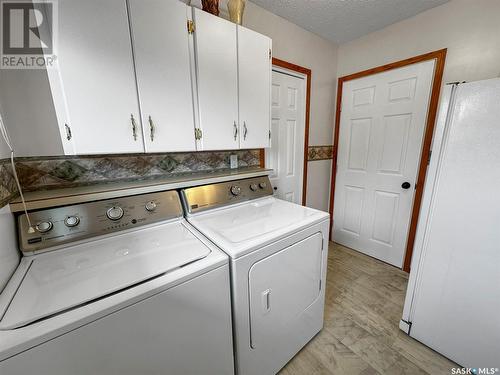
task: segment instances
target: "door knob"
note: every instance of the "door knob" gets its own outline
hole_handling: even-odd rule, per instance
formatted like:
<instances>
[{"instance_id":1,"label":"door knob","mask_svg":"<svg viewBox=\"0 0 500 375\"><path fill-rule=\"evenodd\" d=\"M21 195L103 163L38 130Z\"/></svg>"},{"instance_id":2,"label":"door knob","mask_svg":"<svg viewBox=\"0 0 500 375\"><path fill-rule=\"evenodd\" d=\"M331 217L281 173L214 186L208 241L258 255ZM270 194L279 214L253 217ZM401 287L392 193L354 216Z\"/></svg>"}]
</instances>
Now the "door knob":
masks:
<instances>
[{"instance_id":1,"label":"door knob","mask_svg":"<svg viewBox=\"0 0 500 375\"><path fill-rule=\"evenodd\" d=\"M411 186L412 185L408 182L405 182L400 186L404 189L409 189Z\"/></svg>"}]
</instances>

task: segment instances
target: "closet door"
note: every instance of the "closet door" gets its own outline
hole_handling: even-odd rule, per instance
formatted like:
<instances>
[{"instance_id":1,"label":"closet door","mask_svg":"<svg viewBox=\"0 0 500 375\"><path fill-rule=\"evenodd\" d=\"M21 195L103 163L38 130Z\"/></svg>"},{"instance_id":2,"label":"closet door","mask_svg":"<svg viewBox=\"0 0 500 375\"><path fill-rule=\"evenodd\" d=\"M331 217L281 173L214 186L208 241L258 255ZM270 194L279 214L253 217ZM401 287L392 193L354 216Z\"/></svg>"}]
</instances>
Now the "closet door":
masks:
<instances>
[{"instance_id":1,"label":"closet door","mask_svg":"<svg viewBox=\"0 0 500 375\"><path fill-rule=\"evenodd\" d=\"M264 148L269 147L270 143L269 130L270 132L270 101L271 79L271 39L261 34L238 25L238 59L239 93L240 143L240 148Z\"/></svg>"},{"instance_id":2,"label":"closet door","mask_svg":"<svg viewBox=\"0 0 500 375\"><path fill-rule=\"evenodd\" d=\"M75 152L79 154L120 153L132 153L144 151L133 62L126 0L121 0L62 0L58 2L59 21L58 44L58 71L49 73L49 77L60 127L68 127L68 137L72 138Z\"/></svg>"},{"instance_id":3,"label":"closet door","mask_svg":"<svg viewBox=\"0 0 500 375\"><path fill-rule=\"evenodd\" d=\"M239 148L237 59L236 25L230 22L193 7L193 15L195 23L195 43L196 53L200 126L202 133L201 146L205 150L235 149Z\"/></svg>"},{"instance_id":4,"label":"closet door","mask_svg":"<svg viewBox=\"0 0 500 375\"><path fill-rule=\"evenodd\" d=\"M187 26L187 5L177 0L130 0L130 16L137 78L141 107L146 152L185 151L195 151L193 100L188 33Z\"/></svg>"}]
</instances>

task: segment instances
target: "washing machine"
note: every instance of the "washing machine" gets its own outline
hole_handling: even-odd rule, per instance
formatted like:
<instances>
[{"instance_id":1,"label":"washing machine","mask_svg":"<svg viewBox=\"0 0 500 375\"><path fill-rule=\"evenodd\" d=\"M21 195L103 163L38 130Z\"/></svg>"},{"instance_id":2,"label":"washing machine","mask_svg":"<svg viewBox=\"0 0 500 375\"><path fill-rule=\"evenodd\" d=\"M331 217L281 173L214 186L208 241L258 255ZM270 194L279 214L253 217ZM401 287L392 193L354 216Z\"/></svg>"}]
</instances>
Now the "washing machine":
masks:
<instances>
[{"instance_id":1,"label":"washing machine","mask_svg":"<svg viewBox=\"0 0 500 375\"><path fill-rule=\"evenodd\" d=\"M30 217L37 230L29 234L26 215L18 216L19 245L23 255L20 265L0 296L0 375L79 375L98 374L109 375L168 374L177 375L210 374L217 375L234 373L228 257L184 220L179 195L175 190L57 207L30 212Z\"/></svg>"},{"instance_id":2,"label":"washing machine","mask_svg":"<svg viewBox=\"0 0 500 375\"><path fill-rule=\"evenodd\" d=\"M329 214L272 197L273 190L267 175L254 178L195 187L182 190L181 195L188 221L230 257L234 339L236 373L240 375L260 375L275 374L305 345L322 329L323 323L329 230Z\"/></svg>"}]
</instances>

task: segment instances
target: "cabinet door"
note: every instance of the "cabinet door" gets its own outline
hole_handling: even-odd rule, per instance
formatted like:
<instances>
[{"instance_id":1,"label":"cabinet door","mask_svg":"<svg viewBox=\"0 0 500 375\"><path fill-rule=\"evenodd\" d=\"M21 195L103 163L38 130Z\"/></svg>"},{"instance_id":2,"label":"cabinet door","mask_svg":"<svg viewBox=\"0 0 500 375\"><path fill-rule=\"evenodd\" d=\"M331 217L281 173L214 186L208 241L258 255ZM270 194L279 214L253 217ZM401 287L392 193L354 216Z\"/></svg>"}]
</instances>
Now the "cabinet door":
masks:
<instances>
[{"instance_id":1,"label":"cabinet door","mask_svg":"<svg viewBox=\"0 0 500 375\"><path fill-rule=\"evenodd\" d=\"M238 107L237 56L236 25L235 24L209 14L193 7L196 31L195 32L195 43L196 53L200 126L203 133L201 142L203 150L239 149Z\"/></svg>"},{"instance_id":2,"label":"cabinet door","mask_svg":"<svg viewBox=\"0 0 500 375\"><path fill-rule=\"evenodd\" d=\"M58 44L58 72L50 75L50 82L57 114L59 122L67 123L71 128L75 153L82 154L144 152L143 139L140 121L126 2L125 0L109 0L105 1L95 0L64 0L58 2L59 21ZM60 123L60 127L66 126Z\"/></svg>"},{"instance_id":3,"label":"cabinet door","mask_svg":"<svg viewBox=\"0 0 500 375\"><path fill-rule=\"evenodd\" d=\"M240 148L262 148L269 147L270 141L269 137L270 123L270 101L271 79L271 39L263 35L238 25L238 58L239 90L239 114L241 134L240 137Z\"/></svg>"},{"instance_id":4,"label":"cabinet door","mask_svg":"<svg viewBox=\"0 0 500 375\"><path fill-rule=\"evenodd\" d=\"M184 151L195 151L193 100L189 44L187 26L187 5L177 0L130 0L130 15L133 40L137 79L140 100L146 152Z\"/></svg>"}]
</instances>

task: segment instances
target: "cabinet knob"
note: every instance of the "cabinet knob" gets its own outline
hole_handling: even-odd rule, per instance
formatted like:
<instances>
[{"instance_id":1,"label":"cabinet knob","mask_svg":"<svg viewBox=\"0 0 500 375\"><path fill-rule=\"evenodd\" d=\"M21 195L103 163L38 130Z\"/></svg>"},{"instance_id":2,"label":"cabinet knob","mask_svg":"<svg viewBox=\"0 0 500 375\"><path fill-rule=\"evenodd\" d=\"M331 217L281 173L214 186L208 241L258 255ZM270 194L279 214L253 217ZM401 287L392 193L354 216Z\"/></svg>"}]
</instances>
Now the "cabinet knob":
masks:
<instances>
[{"instance_id":1,"label":"cabinet knob","mask_svg":"<svg viewBox=\"0 0 500 375\"><path fill-rule=\"evenodd\" d=\"M135 141L137 141L137 125L134 117L132 113L131 115L132 132L134 140Z\"/></svg>"},{"instance_id":2,"label":"cabinet knob","mask_svg":"<svg viewBox=\"0 0 500 375\"><path fill-rule=\"evenodd\" d=\"M66 134L66 138L69 142L72 138L72 132L70 126L67 124L65 124Z\"/></svg>"},{"instance_id":3,"label":"cabinet knob","mask_svg":"<svg viewBox=\"0 0 500 375\"><path fill-rule=\"evenodd\" d=\"M238 133L238 128L236 122L236 121L233 122L234 132L234 139L236 142Z\"/></svg>"},{"instance_id":4,"label":"cabinet knob","mask_svg":"<svg viewBox=\"0 0 500 375\"><path fill-rule=\"evenodd\" d=\"M148 123L149 121L150 129L150 138L152 142L154 141L155 131L155 126L151 116L149 116Z\"/></svg>"}]
</instances>

